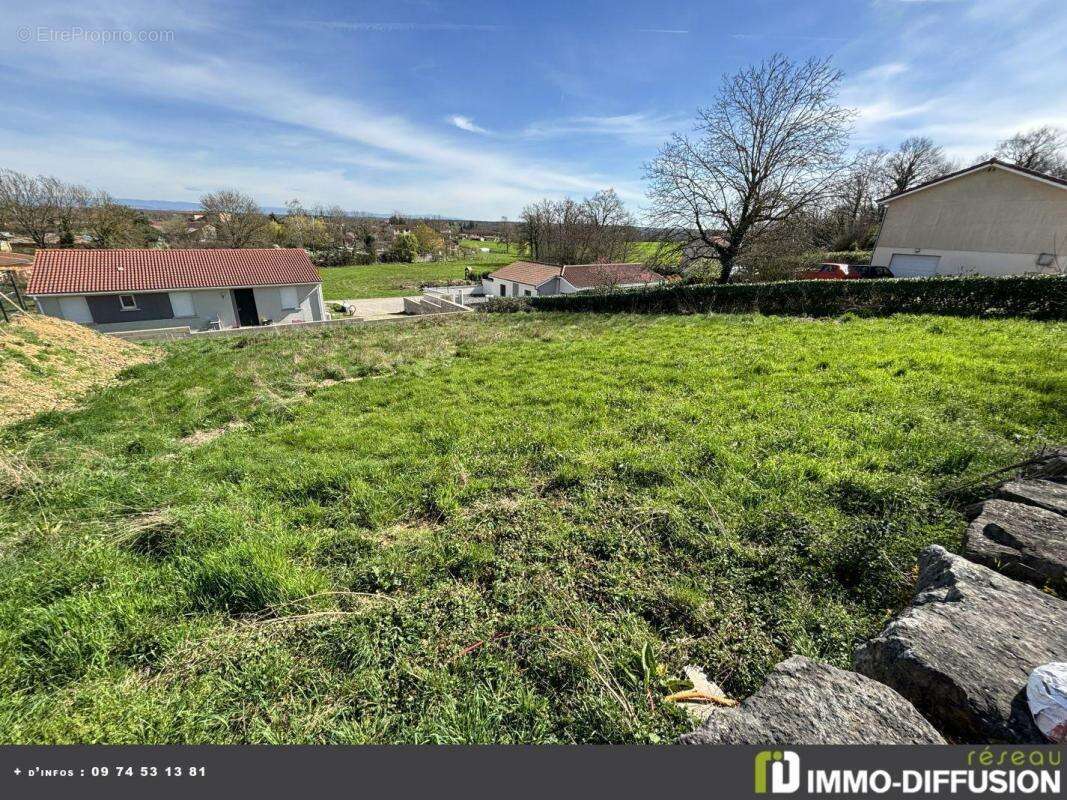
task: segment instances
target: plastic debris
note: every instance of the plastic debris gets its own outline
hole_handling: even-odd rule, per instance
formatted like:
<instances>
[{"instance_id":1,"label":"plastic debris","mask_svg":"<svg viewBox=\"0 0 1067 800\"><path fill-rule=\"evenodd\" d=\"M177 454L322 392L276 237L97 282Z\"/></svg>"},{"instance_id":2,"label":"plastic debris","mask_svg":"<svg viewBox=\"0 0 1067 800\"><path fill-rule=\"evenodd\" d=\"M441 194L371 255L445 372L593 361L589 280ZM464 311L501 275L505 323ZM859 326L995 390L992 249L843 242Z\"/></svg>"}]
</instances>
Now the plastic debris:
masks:
<instances>
[{"instance_id":1,"label":"plastic debris","mask_svg":"<svg viewBox=\"0 0 1067 800\"><path fill-rule=\"evenodd\" d=\"M1053 662L1035 668L1029 678L1027 685L1027 694L1028 704L1036 725L1043 735L1054 743L1067 743L1067 662Z\"/></svg>"}]
</instances>

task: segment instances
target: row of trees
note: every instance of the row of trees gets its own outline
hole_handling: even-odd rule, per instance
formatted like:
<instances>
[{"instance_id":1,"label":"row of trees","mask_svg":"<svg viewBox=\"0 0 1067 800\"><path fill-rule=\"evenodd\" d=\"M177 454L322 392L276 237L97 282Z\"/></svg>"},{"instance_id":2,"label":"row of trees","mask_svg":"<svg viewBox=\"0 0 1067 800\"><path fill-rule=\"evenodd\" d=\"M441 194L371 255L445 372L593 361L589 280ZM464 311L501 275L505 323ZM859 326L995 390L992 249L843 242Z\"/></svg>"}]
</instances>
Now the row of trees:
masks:
<instances>
[{"instance_id":1,"label":"row of trees","mask_svg":"<svg viewBox=\"0 0 1067 800\"><path fill-rule=\"evenodd\" d=\"M85 236L92 245L99 247L140 247L154 240L157 235L143 214L117 202L106 192L92 190L81 185L69 184L51 176L31 176L8 169L0 169L0 228L13 229L29 237L37 247L44 247L49 244L72 245L79 234Z\"/></svg>"},{"instance_id":2,"label":"row of trees","mask_svg":"<svg viewBox=\"0 0 1067 800\"><path fill-rule=\"evenodd\" d=\"M728 282L742 266L750 277L761 277L761 267L788 252L820 247L835 250L871 246L878 227L878 197L902 191L958 169L929 138L909 138L892 152L881 149L847 153L855 113L835 102L842 75L826 58L797 63L780 54L726 78L713 105L699 110L693 135L675 134L646 167L652 224L663 231L664 241L682 248L690 256L712 259L718 264L718 281ZM994 155L1006 162L1067 178L1067 141L1062 131L1047 127L1009 137L997 145Z\"/></svg>"},{"instance_id":3,"label":"row of trees","mask_svg":"<svg viewBox=\"0 0 1067 800\"><path fill-rule=\"evenodd\" d=\"M444 254L447 238L424 221L390 239L387 247L378 247L383 225L352 217L339 207L305 209L297 199L289 202L284 215L265 214L253 197L237 190L222 190L206 194L199 199L204 218L193 226L185 214L167 217L155 229L144 213L115 201L108 193L65 182L50 176L32 176L4 168L0 173L0 230L12 230L29 237L37 247L86 245L99 248L144 247L162 243L174 247L214 246L236 248L262 246L305 247L323 263L348 263L358 254L370 260L412 261L420 254Z\"/></svg>"},{"instance_id":4,"label":"row of trees","mask_svg":"<svg viewBox=\"0 0 1067 800\"><path fill-rule=\"evenodd\" d=\"M561 265L583 263L622 261L628 260L633 244L638 238L634 219L613 189L599 192L579 202L569 199L555 201L548 199L526 206L523 211L519 239L534 259L541 262Z\"/></svg>"}]
</instances>

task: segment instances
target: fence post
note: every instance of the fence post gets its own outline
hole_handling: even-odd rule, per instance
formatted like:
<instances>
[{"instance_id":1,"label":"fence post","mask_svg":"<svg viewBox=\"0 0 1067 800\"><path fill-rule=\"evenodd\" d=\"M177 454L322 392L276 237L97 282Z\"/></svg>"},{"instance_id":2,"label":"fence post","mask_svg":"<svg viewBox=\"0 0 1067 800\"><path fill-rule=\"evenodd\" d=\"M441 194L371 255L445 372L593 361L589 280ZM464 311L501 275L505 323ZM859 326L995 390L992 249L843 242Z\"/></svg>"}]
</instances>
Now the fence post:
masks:
<instances>
[{"instance_id":1,"label":"fence post","mask_svg":"<svg viewBox=\"0 0 1067 800\"><path fill-rule=\"evenodd\" d=\"M22 308L25 312L26 308L25 302L22 297L17 283L15 270L8 270L8 275L12 285L16 299L20 308Z\"/></svg>"}]
</instances>

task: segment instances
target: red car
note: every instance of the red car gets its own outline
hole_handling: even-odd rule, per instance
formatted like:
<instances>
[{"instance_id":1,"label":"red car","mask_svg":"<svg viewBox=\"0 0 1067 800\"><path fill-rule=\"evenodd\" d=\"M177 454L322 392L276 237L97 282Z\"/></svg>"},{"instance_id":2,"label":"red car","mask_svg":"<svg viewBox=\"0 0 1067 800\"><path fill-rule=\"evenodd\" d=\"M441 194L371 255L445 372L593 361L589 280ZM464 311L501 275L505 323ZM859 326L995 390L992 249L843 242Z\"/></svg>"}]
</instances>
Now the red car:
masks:
<instances>
[{"instance_id":1,"label":"red car","mask_svg":"<svg viewBox=\"0 0 1067 800\"><path fill-rule=\"evenodd\" d=\"M885 267L866 265L852 265L843 263L823 262L818 268L804 271L798 277L803 280L838 280L884 278L893 278L893 273Z\"/></svg>"}]
</instances>

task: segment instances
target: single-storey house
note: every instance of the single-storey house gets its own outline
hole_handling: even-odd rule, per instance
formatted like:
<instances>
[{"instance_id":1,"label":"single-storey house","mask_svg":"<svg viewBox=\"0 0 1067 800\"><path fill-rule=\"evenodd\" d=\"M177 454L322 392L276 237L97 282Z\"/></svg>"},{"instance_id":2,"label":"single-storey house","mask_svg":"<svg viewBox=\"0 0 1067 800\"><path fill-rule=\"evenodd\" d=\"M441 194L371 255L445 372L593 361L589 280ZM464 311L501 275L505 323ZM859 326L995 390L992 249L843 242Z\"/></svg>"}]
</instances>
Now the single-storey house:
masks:
<instances>
[{"instance_id":1,"label":"single-storey house","mask_svg":"<svg viewBox=\"0 0 1067 800\"><path fill-rule=\"evenodd\" d=\"M1042 173L991 159L879 200L886 212L872 258L872 265L889 267L896 277L979 274L999 275L1064 273L1067 269L1067 181Z\"/></svg>"},{"instance_id":2,"label":"single-storey house","mask_svg":"<svg viewBox=\"0 0 1067 800\"><path fill-rule=\"evenodd\" d=\"M38 249L27 292L44 314L92 326L104 333L185 326L194 331L327 320L319 275L303 249L128 249L98 250Z\"/></svg>"},{"instance_id":3,"label":"single-storey house","mask_svg":"<svg viewBox=\"0 0 1067 800\"><path fill-rule=\"evenodd\" d=\"M548 265L536 262L517 261L491 273L483 279L483 287L486 297L512 297L566 294L596 289L619 288L630 288L665 282L665 277L639 263L603 263L561 266Z\"/></svg>"}]
</instances>

